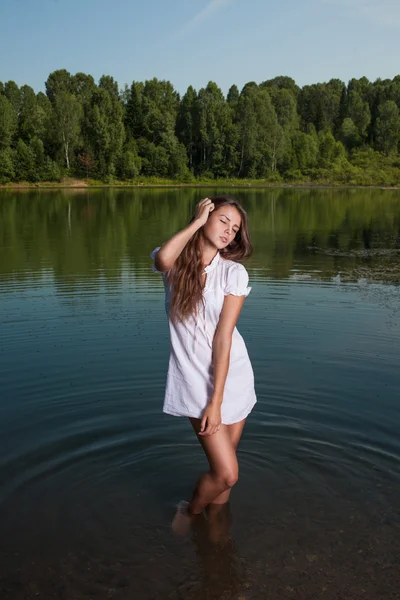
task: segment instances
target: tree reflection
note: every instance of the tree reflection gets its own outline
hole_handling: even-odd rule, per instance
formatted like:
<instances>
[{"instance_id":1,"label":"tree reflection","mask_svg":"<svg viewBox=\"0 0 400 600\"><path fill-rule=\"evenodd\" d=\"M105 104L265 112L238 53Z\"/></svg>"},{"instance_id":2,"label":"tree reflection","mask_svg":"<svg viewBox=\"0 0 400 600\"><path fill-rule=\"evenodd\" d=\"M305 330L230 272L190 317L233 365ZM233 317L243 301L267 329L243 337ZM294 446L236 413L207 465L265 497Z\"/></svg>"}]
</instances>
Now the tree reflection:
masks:
<instances>
[{"instance_id":1,"label":"tree reflection","mask_svg":"<svg viewBox=\"0 0 400 600\"><path fill-rule=\"evenodd\" d=\"M51 274L57 284L74 288L84 279L94 282L120 280L123 275L151 281L148 255L154 246L162 242L187 223L199 198L223 191L236 195L243 203L249 215L251 236L256 251L247 265L255 278L260 271L275 279L288 278L296 268L300 257L312 257L312 271L318 273L318 277L329 277L341 270L349 272L368 263L372 273L379 268L379 262L374 252L377 248L391 251L391 262L399 260L400 205L398 192L382 190L291 189L199 189L193 188L133 190L110 188L105 190L9 191L0 193L0 276L3 281L41 280L44 273ZM362 256L353 253L360 250L366 251Z\"/></svg>"}]
</instances>

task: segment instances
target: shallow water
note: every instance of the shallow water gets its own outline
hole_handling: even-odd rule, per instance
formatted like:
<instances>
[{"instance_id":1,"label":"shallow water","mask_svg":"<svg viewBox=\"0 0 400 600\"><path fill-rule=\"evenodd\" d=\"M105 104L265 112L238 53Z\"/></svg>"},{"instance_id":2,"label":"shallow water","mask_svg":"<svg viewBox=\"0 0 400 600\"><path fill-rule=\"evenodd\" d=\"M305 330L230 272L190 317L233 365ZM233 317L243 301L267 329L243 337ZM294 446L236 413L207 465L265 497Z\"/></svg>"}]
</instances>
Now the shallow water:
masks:
<instances>
[{"instance_id":1,"label":"shallow water","mask_svg":"<svg viewBox=\"0 0 400 600\"><path fill-rule=\"evenodd\" d=\"M165 416L161 411L168 356L168 335L160 276L151 272L150 251L186 224L197 200L216 189L0 192L0 589L2 598L82 599L86 598L195 599L206 598L387 599L397 597L400 578L400 403L399 399L400 269L400 193L375 190L234 190L249 212L254 255L246 264L253 289L245 303L238 327L246 341L255 372L258 403L249 418L239 450L240 480L233 492L230 507L215 519L198 518L188 539L176 538L169 529L176 502L188 496L198 474L207 464L186 420Z\"/></svg>"}]
</instances>

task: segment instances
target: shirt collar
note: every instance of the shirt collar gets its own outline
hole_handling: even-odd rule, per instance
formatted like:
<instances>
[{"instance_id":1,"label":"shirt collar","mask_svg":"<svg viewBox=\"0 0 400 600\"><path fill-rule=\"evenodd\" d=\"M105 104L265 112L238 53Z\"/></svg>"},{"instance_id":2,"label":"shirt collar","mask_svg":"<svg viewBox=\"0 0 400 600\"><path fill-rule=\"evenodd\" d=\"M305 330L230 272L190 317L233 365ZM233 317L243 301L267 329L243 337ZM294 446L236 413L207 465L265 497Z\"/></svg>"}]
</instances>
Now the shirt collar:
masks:
<instances>
[{"instance_id":1,"label":"shirt collar","mask_svg":"<svg viewBox=\"0 0 400 600\"><path fill-rule=\"evenodd\" d=\"M208 273L214 269L217 265L220 260L220 254L218 250L217 253L213 259L210 264L205 267L203 273Z\"/></svg>"}]
</instances>

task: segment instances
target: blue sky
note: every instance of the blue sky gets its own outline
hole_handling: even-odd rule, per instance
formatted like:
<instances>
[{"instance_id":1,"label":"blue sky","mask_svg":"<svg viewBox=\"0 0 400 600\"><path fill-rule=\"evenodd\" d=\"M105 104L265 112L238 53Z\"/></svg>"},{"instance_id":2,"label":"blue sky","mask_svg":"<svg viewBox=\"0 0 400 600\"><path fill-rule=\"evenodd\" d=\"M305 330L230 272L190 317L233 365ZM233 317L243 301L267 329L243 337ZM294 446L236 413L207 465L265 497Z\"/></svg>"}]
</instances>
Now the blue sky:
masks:
<instances>
[{"instance_id":1,"label":"blue sky","mask_svg":"<svg viewBox=\"0 0 400 600\"><path fill-rule=\"evenodd\" d=\"M400 0L114 0L0 0L0 81L14 80L18 85L29 84L37 91L44 90L45 79L54 70L64 68L73 73L80 71L92 74L96 81L104 74L112 75L122 88L124 84L155 77L170 80L180 93L184 93L190 84L199 89L213 79L226 94L231 84L236 83L240 88L248 81L260 82L281 75L292 76L300 86L337 77L347 82L351 77L391 78L400 73Z\"/></svg>"}]
</instances>

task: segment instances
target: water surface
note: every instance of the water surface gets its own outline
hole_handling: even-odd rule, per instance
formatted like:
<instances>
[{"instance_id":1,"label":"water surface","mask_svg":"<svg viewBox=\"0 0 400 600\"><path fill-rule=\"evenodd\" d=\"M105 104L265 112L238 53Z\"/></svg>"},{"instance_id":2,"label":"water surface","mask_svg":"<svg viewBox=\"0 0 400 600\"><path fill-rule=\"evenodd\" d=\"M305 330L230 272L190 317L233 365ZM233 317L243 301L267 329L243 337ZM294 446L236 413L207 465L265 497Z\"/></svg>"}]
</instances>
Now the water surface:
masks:
<instances>
[{"instance_id":1,"label":"water surface","mask_svg":"<svg viewBox=\"0 0 400 600\"><path fill-rule=\"evenodd\" d=\"M85 598L196 599L205 598L308 599L396 598L400 577L400 440L399 369L400 193L372 190L109 190L0 192L0 589L4 598L81 599ZM245 303L238 327L247 344L255 373L258 402L247 423L239 450L240 480L232 494L231 505L215 524L199 519L188 539L177 539L169 529L176 502L188 497L197 476L207 464L186 420L161 414L169 346L161 277L151 272L150 251L186 224L198 199L216 192L235 192L249 213L254 255L246 264L253 289Z\"/></svg>"}]
</instances>

